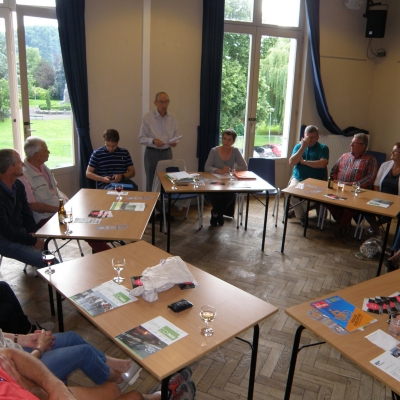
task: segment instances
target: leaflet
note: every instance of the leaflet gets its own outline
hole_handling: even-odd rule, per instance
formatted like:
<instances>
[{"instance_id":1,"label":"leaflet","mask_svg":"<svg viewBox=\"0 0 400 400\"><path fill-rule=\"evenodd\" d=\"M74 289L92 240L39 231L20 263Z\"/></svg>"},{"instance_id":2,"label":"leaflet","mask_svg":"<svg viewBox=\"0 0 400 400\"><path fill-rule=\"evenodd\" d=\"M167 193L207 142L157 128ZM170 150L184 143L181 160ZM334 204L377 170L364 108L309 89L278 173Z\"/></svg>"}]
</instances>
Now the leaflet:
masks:
<instances>
[{"instance_id":1,"label":"leaflet","mask_svg":"<svg viewBox=\"0 0 400 400\"><path fill-rule=\"evenodd\" d=\"M96 287L77 294L70 297L70 299L87 312L93 317L113 309L137 300L136 298L129 295L130 290L112 280L110 280Z\"/></svg>"},{"instance_id":2,"label":"leaflet","mask_svg":"<svg viewBox=\"0 0 400 400\"><path fill-rule=\"evenodd\" d=\"M113 202L110 208L110 210L116 210L135 211L144 211L145 209L145 203L125 202Z\"/></svg>"},{"instance_id":3,"label":"leaflet","mask_svg":"<svg viewBox=\"0 0 400 400\"><path fill-rule=\"evenodd\" d=\"M161 350L188 335L188 334L161 316L155 318L127 331L115 337L122 345L131 351L141 359L143 359Z\"/></svg>"},{"instance_id":4,"label":"leaflet","mask_svg":"<svg viewBox=\"0 0 400 400\"><path fill-rule=\"evenodd\" d=\"M384 208L388 208L393 202L376 198L375 198L371 200L366 204L376 206Z\"/></svg>"},{"instance_id":5,"label":"leaflet","mask_svg":"<svg viewBox=\"0 0 400 400\"><path fill-rule=\"evenodd\" d=\"M181 135L176 137L175 137L171 139L166 143L168 144L172 144L179 141L183 136Z\"/></svg>"},{"instance_id":6,"label":"leaflet","mask_svg":"<svg viewBox=\"0 0 400 400\"><path fill-rule=\"evenodd\" d=\"M372 360L370 362L381 370L400 382L400 358L399 360L400 353L400 348L396 346L388 351L386 351L379 356Z\"/></svg>"}]
</instances>

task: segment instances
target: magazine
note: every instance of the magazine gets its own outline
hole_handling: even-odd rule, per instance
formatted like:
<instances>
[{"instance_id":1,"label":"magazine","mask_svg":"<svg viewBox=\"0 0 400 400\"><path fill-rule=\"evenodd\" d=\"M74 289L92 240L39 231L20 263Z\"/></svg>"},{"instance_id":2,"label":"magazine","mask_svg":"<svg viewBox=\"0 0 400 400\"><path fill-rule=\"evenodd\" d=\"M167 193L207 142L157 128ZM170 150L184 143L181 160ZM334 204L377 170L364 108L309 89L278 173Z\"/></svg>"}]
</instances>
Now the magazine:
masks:
<instances>
[{"instance_id":1,"label":"magazine","mask_svg":"<svg viewBox=\"0 0 400 400\"><path fill-rule=\"evenodd\" d=\"M138 300L134 297L130 298L129 294L130 290L112 280L110 280L98 286L72 296L69 298L87 312L93 317L118 307L132 302Z\"/></svg>"},{"instance_id":2,"label":"magazine","mask_svg":"<svg viewBox=\"0 0 400 400\"><path fill-rule=\"evenodd\" d=\"M324 196L332 200L341 200L343 201L347 199L348 198L338 196L333 194L325 194Z\"/></svg>"},{"instance_id":3,"label":"magazine","mask_svg":"<svg viewBox=\"0 0 400 400\"><path fill-rule=\"evenodd\" d=\"M376 206L384 208L388 208L393 202L376 198L375 198L371 200L366 204Z\"/></svg>"},{"instance_id":4,"label":"magazine","mask_svg":"<svg viewBox=\"0 0 400 400\"><path fill-rule=\"evenodd\" d=\"M113 202L110 208L110 210L116 210L135 211L144 211L145 209L145 203L125 202Z\"/></svg>"},{"instance_id":5,"label":"magazine","mask_svg":"<svg viewBox=\"0 0 400 400\"><path fill-rule=\"evenodd\" d=\"M90 217L97 218L108 218L113 216L111 211L105 210L92 210L89 214L88 216Z\"/></svg>"},{"instance_id":6,"label":"magazine","mask_svg":"<svg viewBox=\"0 0 400 400\"><path fill-rule=\"evenodd\" d=\"M114 338L131 351L141 359L143 359L174 343L180 339L188 335L187 333L177 327L161 316L155 318L127 331Z\"/></svg>"},{"instance_id":7,"label":"magazine","mask_svg":"<svg viewBox=\"0 0 400 400\"><path fill-rule=\"evenodd\" d=\"M170 172L166 174L166 178L170 180L172 176L178 179L178 182L193 182L193 175L189 174L185 171L182 171L178 172Z\"/></svg>"},{"instance_id":8,"label":"magazine","mask_svg":"<svg viewBox=\"0 0 400 400\"><path fill-rule=\"evenodd\" d=\"M396 292L388 296L377 296L373 298L365 298L363 303L362 310L375 314L391 314L389 313L400 311L400 292Z\"/></svg>"},{"instance_id":9,"label":"magazine","mask_svg":"<svg viewBox=\"0 0 400 400\"><path fill-rule=\"evenodd\" d=\"M341 326L350 332L357 329L362 328L377 321L373 316L365 312L338 296L333 296L329 298L311 303L312 306Z\"/></svg>"}]
</instances>

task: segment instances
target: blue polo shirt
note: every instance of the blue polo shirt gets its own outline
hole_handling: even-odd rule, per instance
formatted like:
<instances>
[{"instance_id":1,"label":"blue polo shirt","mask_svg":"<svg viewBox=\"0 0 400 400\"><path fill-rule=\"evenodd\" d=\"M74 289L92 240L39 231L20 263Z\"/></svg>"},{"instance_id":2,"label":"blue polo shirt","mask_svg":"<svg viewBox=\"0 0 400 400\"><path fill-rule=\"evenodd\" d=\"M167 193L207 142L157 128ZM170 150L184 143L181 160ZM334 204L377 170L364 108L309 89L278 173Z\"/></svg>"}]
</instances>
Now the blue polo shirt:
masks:
<instances>
[{"instance_id":1,"label":"blue polo shirt","mask_svg":"<svg viewBox=\"0 0 400 400\"><path fill-rule=\"evenodd\" d=\"M100 176L111 176L117 174L123 174L127 172L128 167L132 166L133 164L131 157L128 151L123 148L117 147L113 153L111 153L103 146L93 152L89 161L89 166L95 168L95 173ZM97 182L97 188L103 188L109 185L109 183L103 182Z\"/></svg>"},{"instance_id":2,"label":"blue polo shirt","mask_svg":"<svg viewBox=\"0 0 400 400\"><path fill-rule=\"evenodd\" d=\"M308 178L312 178L322 180L326 180L326 167L317 169L304 165L296 164L293 169L293 177L299 181L304 180ZM319 142L316 142L315 146L309 147L308 146L302 156L304 160L314 161L318 160L323 159L329 160L329 149L326 145ZM294 148L292 154L293 156L299 149L301 145L299 142Z\"/></svg>"}]
</instances>

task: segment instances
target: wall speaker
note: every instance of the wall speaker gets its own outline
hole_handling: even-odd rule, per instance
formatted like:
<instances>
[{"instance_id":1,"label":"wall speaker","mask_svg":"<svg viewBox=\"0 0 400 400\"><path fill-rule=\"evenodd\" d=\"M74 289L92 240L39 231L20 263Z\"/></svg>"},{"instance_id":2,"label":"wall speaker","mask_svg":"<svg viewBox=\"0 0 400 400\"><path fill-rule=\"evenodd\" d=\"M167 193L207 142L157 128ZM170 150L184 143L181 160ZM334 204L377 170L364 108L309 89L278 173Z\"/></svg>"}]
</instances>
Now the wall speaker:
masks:
<instances>
[{"instance_id":1,"label":"wall speaker","mask_svg":"<svg viewBox=\"0 0 400 400\"><path fill-rule=\"evenodd\" d=\"M383 38L385 33L385 29L387 16L387 10L368 10L367 15L366 38Z\"/></svg>"}]
</instances>

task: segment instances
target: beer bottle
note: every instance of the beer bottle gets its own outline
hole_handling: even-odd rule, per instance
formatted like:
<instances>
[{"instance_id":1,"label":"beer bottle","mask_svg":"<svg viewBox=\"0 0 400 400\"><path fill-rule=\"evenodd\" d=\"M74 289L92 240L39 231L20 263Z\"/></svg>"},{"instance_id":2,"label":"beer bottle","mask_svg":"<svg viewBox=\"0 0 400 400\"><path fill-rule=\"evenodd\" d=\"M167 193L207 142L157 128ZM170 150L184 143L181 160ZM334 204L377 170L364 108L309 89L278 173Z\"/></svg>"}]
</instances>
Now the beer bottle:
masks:
<instances>
[{"instance_id":1,"label":"beer bottle","mask_svg":"<svg viewBox=\"0 0 400 400\"><path fill-rule=\"evenodd\" d=\"M333 174L332 171L328 179L328 187L329 189L333 189L334 181Z\"/></svg>"},{"instance_id":2,"label":"beer bottle","mask_svg":"<svg viewBox=\"0 0 400 400\"><path fill-rule=\"evenodd\" d=\"M59 205L58 214L59 222L60 224L64 224L64 217L66 216L65 207L64 209L63 199L59 199Z\"/></svg>"}]
</instances>

